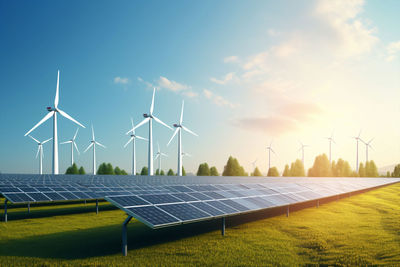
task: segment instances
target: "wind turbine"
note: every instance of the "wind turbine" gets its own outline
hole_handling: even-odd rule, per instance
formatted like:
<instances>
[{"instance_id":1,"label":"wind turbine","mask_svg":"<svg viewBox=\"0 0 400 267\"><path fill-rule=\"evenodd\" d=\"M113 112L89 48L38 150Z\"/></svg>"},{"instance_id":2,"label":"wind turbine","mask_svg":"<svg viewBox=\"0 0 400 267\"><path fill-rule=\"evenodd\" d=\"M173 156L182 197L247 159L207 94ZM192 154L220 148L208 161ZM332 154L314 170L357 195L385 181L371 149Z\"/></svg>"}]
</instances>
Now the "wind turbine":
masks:
<instances>
[{"instance_id":1,"label":"wind turbine","mask_svg":"<svg viewBox=\"0 0 400 267\"><path fill-rule=\"evenodd\" d=\"M79 155L80 153L76 144L75 141L79 128L78 127L72 139L71 140L60 143L61 144L66 144L70 143L71 145L71 167L74 163L74 146Z\"/></svg>"},{"instance_id":2,"label":"wind turbine","mask_svg":"<svg viewBox=\"0 0 400 267\"><path fill-rule=\"evenodd\" d=\"M106 148L105 146L95 140L94 130L92 124L92 139L90 144L86 149L84 152L84 153L91 147L93 147L93 175L96 175L96 156L95 151L96 145L98 145L104 148Z\"/></svg>"},{"instance_id":3,"label":"wind turbine","mask_svg":"<svg viewBox=\"0 0 400 267\"><path fill-rule=\"evenodd\" d=\"M126 134L132 133L130 135L131 137L128 142L124 145L124 149L131 141L132 143L133 148L132 163L132 175L136 175L136 153L135 148L136 144L136 138L139 139L148 141L148 139L138 136L135 133L135 128L134 123L132 118L131 117L131 122L132 126L131 130L129 130Z\"/></svg>"},{"instance_id":4,"label":"wind turbine","mask_svg":"<svg viewBox=\"0 0 400 267\"><path fill-rule=\"evenodd\" d=\"M268 150L268 171L270 170L271 156L271 152L272 152L276 155L275 151L272 149L272 140L270 144L266 149Z\"/></svg>"},{"instance_id":5,"label":"wind turbine","mask_svg":"<svg viewBox=\"0 0 400 267\"><path fill-rule=\"evenodd\" d=\"M336 143L334 140L333 135L333 131L330 137L325 137L329 142L329 160L331 163L331 151L332 141L335 145Z\"/></svg>"},{"instance_id":6,"label":"wind turbine","mask_svg":"<svg viewBox=\"0 0 400 267\"><path fill-rule=\"evenodd\" d=\"M160 150L159 144L157 142L158 150L156 154L155 161L158 157L159 163L159 167L158 169L160 174L161 170L161 160L162 156L168 157L168 155L164 153L163 154Z\"/></svg>"},{"instance_id":7,"label":"wind turbine","mask_svg":"<svg viewBox=\"0 0 400 267\"><path fill-rule=\"evenodd\" d=\"M152 133L152 121L153 119L157 122L172 130L174 130L172 128L163 122L159 119L153 114L154 105L155 87L153 90L153 95L149 114L143 114L144 120L137 125L137 126L133 128L136 129L148 122L149 122L149 136L148 141L149 139L148 156L148 175L153 175L153 154Z\"/></svg>"},{"instance_id":8,"label":"wind turbine","mask_svg":"<svg viewBox=\"0 0 400 267\"><path fill-rule=\"evenodd\" d=\"M50 138L42 142L39 141L30 135L28 136L35 141L38 145L38 149L36 154L36 158L37 158L39 154L39 174L42 174L42 160L44 156L43 153L43 144L44 144L51 140L53 138Z\"/></svg>"},{"instance_id":9,"label":"wind turbine","mask_svg":"<svg viewBox=\"0 0 400 267\"><path fill-rule=\"evenodd\" d=\"M58 113L62 116L72 121L82 127L85 128L85 127L66 113L60 109L58 108L59 98L59 76L60 72L58 69L57 82L56 93L54 103L54 107L47 107L48 114L42 118L42 120L37 123L32 129L28 131L25 135L26 136L29 134L40 125L47 120L52 117L53 117L53 150L52 169L52 173L55 174L59 174L58 157L58 144L57 121L57 115Z\"/></svg>"},{"instance_id":10,"label":"wind turbine","mask_svg":"<svg viewBox=\"0 0 400 267\"><path fill-rule=\"evenodd\" d=\"M256 163L258 159L257 159L251 163L253 167L253 169L254 171L256 167Z\"/></svg>"},{"instance_id":11,"label":"wind turbine","mask_svg":"<svg viewBox=\"0 0 400 267\"><path fill-rule=\"evenodd\" d=\"M360 129L358 136L356 136L352 137L356 140L356 147L357 151L356 152L356 171L358 174L359 170L359 152L358 154L359 141L363 141L362 140L360 137L361 131Z\"/></svg>"},{"instance_id":12,"label":"wind turbine","mask_svg":"<svg viewBox=\"0 0 400 267\"><path fill-rule=\"evenodd\" d=\"M182 102L181 114L180 117L179 124L175 124L173 125L176 129L172 136L167 145L168 146L176 135L178 132L178 169L177 174L178 176L182 176L182 130L181 132L182 129L189 133L190 133L193 135L198 136L197 134L190 130L186 127L182 125L183 120L184 102L183 100Z\"/></svg>"},{"instance_id":13,"label":"wind turbine","mask_svg":"<svg viewBox=\"0 0 400 267\"><path fill-rule=\"evenodd\" d=\"M368 162L368 148L370 147L372 150L372 146L369 144L375 139L373 138L367 142L365 142L361 139L360 139L366 146L366 162Z\"/></svg>"},{"instance_id":14,"label":"wind turbine","mask_svg":"<svg viewBox=\"0 0 400 267\"><path fill-rule=\"evenodd\" d=\"M309 145L305 145L300 141L298 142L302 145L301 146L298 151L300 151L301 149L302 153L302 161L304 167L304 149L305 147L309 147Z\"/></svg>"}]
</instances>

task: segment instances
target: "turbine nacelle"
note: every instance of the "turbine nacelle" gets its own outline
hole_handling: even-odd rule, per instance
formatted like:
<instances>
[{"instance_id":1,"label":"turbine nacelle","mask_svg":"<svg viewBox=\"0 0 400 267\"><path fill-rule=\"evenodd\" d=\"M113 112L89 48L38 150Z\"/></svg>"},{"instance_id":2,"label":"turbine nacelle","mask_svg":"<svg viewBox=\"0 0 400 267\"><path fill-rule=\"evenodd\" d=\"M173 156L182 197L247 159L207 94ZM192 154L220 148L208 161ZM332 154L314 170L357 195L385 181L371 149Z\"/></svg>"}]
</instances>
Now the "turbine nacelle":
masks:
<instances>
[{"instance_id":1,"label":"turbine nacelle","mask_svg":"<svg viewBox=\"0 0 400 267\"><path fill-rule=\"evenodd\" d=\"M56 109L51 107L47 107L47 111L49 112L56 111Z\"/></svg>"},{"instance_id":2,"label":"turbine nacelle","mask_svg":"<svg viewBox=\"0 0 400 267\"><path fill-rule=\"evenodd\" d=\"M144 115L143 113L143 117L146 118L152 118L154 117L150 114L145 113Z\"/></svg>"},{"instance_id":3,"label":"turbine nacelle","mask_svg":"<svg viewBox=\"0 0 400 267\"><path fill-rule=\"evenodd\" d=\"M181 125L177 124L173 124L174 127L177 128L181 127Z\"/></svg>"}]
</instances>

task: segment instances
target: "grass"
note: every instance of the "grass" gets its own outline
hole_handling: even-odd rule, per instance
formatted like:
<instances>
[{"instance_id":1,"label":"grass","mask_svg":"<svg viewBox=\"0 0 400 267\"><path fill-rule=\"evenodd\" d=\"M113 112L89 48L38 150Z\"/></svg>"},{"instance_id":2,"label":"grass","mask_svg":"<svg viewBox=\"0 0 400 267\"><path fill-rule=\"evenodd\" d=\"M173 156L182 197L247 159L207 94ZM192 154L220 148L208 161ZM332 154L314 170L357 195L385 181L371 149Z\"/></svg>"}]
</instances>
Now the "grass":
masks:
<instances>
[{"instance_id":1,"label":"grass","mask_svg":"<svg viewBox=\"0 0 400 267\"><path fill-rule=\"evenodd\" d=\"M233 265L237 266L262 265L400 265L400 184L396 184L325 204L317 208L313 207L291 213L289 218L283 215L255 220L263 214L227 219L226 235L222 237L220 233L220 221L212 221L156 230L152 230L137 221L132 220L128 227L128 257L121 256L121 225L126 216L122 211L113 209L106 202L100 203L100 212L97 216L94 211L94 203L53 205L38 207L32 206L30 215L26 215L26 207L17 206L9 210L9 223L0 222L0 266L72 266L169 265Z\"/></svg>"}]
</instances>

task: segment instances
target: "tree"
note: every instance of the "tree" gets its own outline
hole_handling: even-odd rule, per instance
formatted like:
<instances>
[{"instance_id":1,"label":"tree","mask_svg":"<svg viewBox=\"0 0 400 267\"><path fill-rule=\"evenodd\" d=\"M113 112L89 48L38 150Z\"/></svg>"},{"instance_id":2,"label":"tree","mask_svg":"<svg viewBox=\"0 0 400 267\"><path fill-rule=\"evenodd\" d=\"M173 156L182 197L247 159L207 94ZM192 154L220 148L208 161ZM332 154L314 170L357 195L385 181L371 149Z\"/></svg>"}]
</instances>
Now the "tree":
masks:
<instances>
[{"instance_id":1,"label":"tree","mask_svg":"<svg viewBox=\"0 0 400 267\"><path fill-rule=\"evenodd\" d=\"M168 176L174 176L175 175L173 170L171 169L169 169L167 173Z\"/></svg>"},{"instance_id":2,"label":"tree","mask_svg":"<svg viewBox=\"0 0 400 267\"><path fill-rule=\"evenodd\" d=\"M237 159L230 156L228 160L226 165L224 167L223 176L248 176L243 167L241 166L240 165Z\"/></svg>"},{"instance_id":3,"label":"tree","mask_svg":"<svg viewBox=\"0 0 400 267\"><path fill-rule=\"evenodd\" d=\"M162 176L166 175L165 174L164 170L161 170L160 175Z\"/></svg>"},{"instance_id":4,"label":"tree","mask_svg":"<svg viewBox=\"0 0 400 267\"><path fill-rule=\"evenodd\" d=\"M337 162L337 164L334 160L332 163L332 175L335 177L351 177L353 176L353 172L348 162L340 158L339 158Z\"/></svg>"},{"instance_id":5,"label":"tree","mask_svg":"<svg viewBox=\"0 0 400 267\"><path fill-rule=\"evenodd\" d=\"M268 172L267 176L276 177L280 176L279 175L279 172L277 168L278 167L271 167L268 171ZM286 166L288 166L287 164Z\"/></svg>"},{"instance_id":6,"label":"tree","mask_svg":"<svg viewBox=\"0 0 400 267\"><path fill-rule=\"evenodd\" d=\"M315 159L313 166L308 170L308 176L313 177L331 177L332 175L332 170L331 165L326 154L321 154L323 155L318 155Z\"/></svg>"},{"instance_id":7,"label":"tree","mask_svg":"<svg viewBox=\"0 0 400 267\"><path fill-rule=\"evenodd\" d=\"M184 166L182 166L182 176L186 176L186 172Z\"/></svg>"},{"instance_id":8,"label":"tree","mask_svg":"<svg viewBox=\"0 0 400 267\"><path fill-rule=\"evenodd\" d=\"M102 175L102 174L106 174L106 165L107 164L103 163L99 165L97 172L97 174Z\"/></svg>"},{"instance_id":9,"label":"tree","mask_svg":"<svg viewBox=\"0 0 400 267\"><path fill-rule=\"evenodd\" d=\"M391 175L390 171L387 171L386 176L387 177L391 177Z\"/></svg>"},{"instance_id":10,"label":"tree","mask_svg":"<svg viewBox=\"0 0 400 267\"><path fill-rule=\"evenodd\" d=\"M366 177L378 177L379 175L377 167L374 161L372 159L371 161L367 161L365 167L365 171Z\"/></svg>"},{"instance_id":11,"label":"tree","mask_svg":"<svg viewBox=\"0 0 400 267\"><path fill-rule=\"evenodd\" d=\"M219 174L217 168L214 166L210 168L210 176L219 176Z\"/></svg>"},{"instance_id":12,"label":"tree","mask_svg":"<svg viewBox=\"0 0 400 267\"><path fill-rule=\"evenodd\" d=\"M140 175L148 175L148 168L145 166L144 166L141 171Z\"/></svg>"},{"instance_id":13,"label":"tree","mask_svg":"<svg viewBox=\"0 0 400 267\"><path fill-rule=\"evenodd\" d=\"M391 175L393 177L400 177L400 164L397 164L394 168L394 169Z\"/></svg>"},{"instance_id":14,"label":"tree","mask_svg":"<svg viewBox=\"0 0 400 267\"><path fill-rule=\"evenodd\" d=\"M160 173L159 169L157 169L155 175L160 175Z\"/></svg>"},{"instance_id":15,"label":"tree","mask_svg":"<svg viewBox=\"0 0 400 267\"><path fill-rule=\"evenodd\" d=\"M366 177L366 171L363 163L360 163L359 168L358 176L361 177Z\"/></svg>"},{"instance_id":16,"label":"tree","mask_svg":"<svg viewBox=\"0 0 400 267\"><path fill-rule=\"evenodd\" d=\"M198 170L196 175L199 176L210 176L210 171L209 167L207 163L203 163L199 165Z\"/></svg>"},{"instance_id":17,"label":"tree","mask_svg":"<svg viewBox=\"0 0 400 267\"><path fill-rule=\"evenodd\" d=\"M79 169L79 174L82 175L86 174L84 169L82 165Z\"/></svg>"},{"instance_id":18,"label":"tree","mask_svg":"<svg viewBox=\"0 0 400 267\"><path fill-rule=\"evenodd\" d=\"M259 167L256 167L253 172L252 174L251 172L251 176L262 176L262 174L258 168Z\"/></svg>"},{"instance_id":19,"label":"tree","mask_svg":"<svg viewBox=\"0 0 400 267\"><path fill-rule=\"evenodd\" d=\"M122 173L121 169L117 166L116 166L114 170L115 175L121 175Z\"/></svg>"},{"instance_id":20,"label":"tree","mask_svg":"<svg viewBox=\"0 0 400 267\"><path fill-rule=\"evenodd\" d=\"M121 170L121 175L128 175L128 174L125 170Z\"/></svg>"},{"instance_id":21,"label":"tree","mask_svg":"<svg viewBox=\"0 0 400 267\"><path fill-rule=\"evenodd\" d=\"M293 163L291 165L290 172L290 176L297 177L305 176L305 173L304 166L301 160L299 159L298 159Z\"/></svg>"},{"instance_id":22,"label":"tree","mask_svg":"<svg viewBox=\"0 0 400 267\"><path fill-rule=\"evenodd\" d=\"M67 167L66 174L79 174L79 171L77 166L74 162L73 165L68 168Z\"/></svg>"},{"instance_id":23,"label":"tree","mask_svg":"<svg viewBox=\"0 0 400 267\"><path fill-rule=\"evenodd\" d=\"M291 176L290 173L290 169L288 164L286 164L282 175L283 177L287 177Z\"/></svg>"},{"instance_id":24,"label":"tree","mask_svg":"<svg viewBox=\"0 0 400 267\"><path fill-rule=\"evenodd\" d=\"M113 167L111 163L107 163L109 164L106 164L106 168L105 169L106 173L105 174L109 175L113 175L115 174L114 171Z\"/></svg>"}]
</instances>

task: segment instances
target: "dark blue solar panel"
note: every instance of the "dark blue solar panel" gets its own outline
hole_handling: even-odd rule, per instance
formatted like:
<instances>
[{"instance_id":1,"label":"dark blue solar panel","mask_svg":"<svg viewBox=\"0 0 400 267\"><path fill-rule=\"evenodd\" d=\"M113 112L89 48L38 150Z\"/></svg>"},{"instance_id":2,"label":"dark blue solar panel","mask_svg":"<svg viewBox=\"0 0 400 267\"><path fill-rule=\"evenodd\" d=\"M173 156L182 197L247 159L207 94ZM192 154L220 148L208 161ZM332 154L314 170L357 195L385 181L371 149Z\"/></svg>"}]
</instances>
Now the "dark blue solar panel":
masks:
<instances>
[{"instance_id":1,"label":"dark blue solar panel","mask_svg":"<svg viewBox=\"0 0 400 267\"><path fill-rule=\"evenodd\" d=\"M201 201L208 200L212 200L213 198L202 193L196 192L192 192L194 193L188 193L188 195L189 195L198 199L199 200L203 200Z\"/></svg>"},{"instance_id":2,"label":"dark blue solar panel","mask_svg":"<svg viewBox=\"0 0 400 267\"><path fill-rule=\"evenodd\" d=\"M65 198L64 198L59 194L55 192L45 192L47 193L43 193L51 200L54 201L58 201L65 200Z\"/></svg>"},{"instance_id":3,"label":"dark blue solar panel","mask_svg":"<svg viewBox=\"0 0 400 267\"><path fill-rule=\"evenodd\" d=\"M44 194L40 193L28 193L26 194L30 196L28 197L31 197L34 201L38 202L45 201L49 201L49 197L48 199Z\"/></svg>"},{"instance_id":4,"label":"dark blue solar panel","mask_svg":"<svg viewBox=\"0 0 400 267\"><path fill-rule=\"evenodd\" d=\"M213 216L219 216L224 214L225 213L221 211L216 209L213 207L203 202L193 202L190 204L196 207L196 208L200 209L205 212Z\"/></svg>"},{"instance_id":5,"label":"dark blue solar panel","mask_svg":"<svg viewBox=\"0 0 400 267\"><path fill-rule=\"evenodd\" d=\"M156 195L158 194L155 194L151 195L140 195L140 197L153 204L172 203L181 202L183 201L179 199L168 194L162 194Z\"/></svg>"},{"instance_id":6,"label":"dark blue solar panel","mask_svg":"<svg viewBox=\"0 0 400 267\"><path fill-rule=\"evenodd\" d=\"M189 188L185 186L169 186L169 187L174 189L178 191L179 192L192 192L194 191Z\"/></svg>"},{"instance_id":7,"label":"dark blue solar panel","mask_svg":"<svg viewBox=\"0 0 400 267\"><path fill-rule=\"evenodd\" d=\"M91 197L87 194L84 192L76 191L78 192L72 192L72 193L81 199L91 199Z\"/></svg>"},{"instance_id":8,"label":"dark blue solar panel","mask_svg":"<svg viewBox=\"0 0 400 267\"><path fill-rule=\"evenodd\" d=\"M208 201L204 203L206 203L219 210L225 213L226 214L233 214L238 212L237 210L231 207L226 205L223 203L219 201Z\"/></svg>"},{"instance_id":9,"label":"dark blue solar panel","mask_svg":"<svg viewBox=\"0 0 400 267\"><path fill-rule=\"evenodd\" d=\"M178 219L173 217L162 210L154 206L145 206L143 207L139 207L129 208L126 210L134 216L134 217L138 217L142 219L150 224L154 227L171 224L180 222Z\"/></svg>"},{"instance_id":10,"label":"dark blue solar panel","mask_svg":"<svg viewBox=\"0 0 400 267\"><path fill-rule=\"evenodd\" d=\"M204 194L209 196L214 199L223 199L227 197L222 196L222 195L215 192L201 192Z\"/></svg>"},{"instance_id":11,"label":"dark blue solar panel","mask_svg":"<svg viewBox=\"0 0 400 267\"><path fill-rule=\"evenodd\" d=\"M80 198L70 192L59 192L59 194L67 200L75 200Z\"/></svg>"},{"instance_id":12,"label":"dark blue solar panel","mask_svg":"<svg viewBox=\"0 0 400 267\"><path fill-rule=\"evenodd\" d=\"M113 197L108 197L108 199L109 199L118 205L122 207L136 206L149 205L149 202L146 201L136 196L115 196Z\"/></svg>"},{"instance_id":13,"label":"dark blue solar panel","mask_svg":"<svg viewBox=\"0 0 400 267\"><path fill-rule=\"evenodd\" d=\"M180 204L172 204L162 205L156 206L163 210L176 217L183 221L197 220L200 219L209 217L211 216L206 213L187 203L184 203Z\"/></svg>"},{"instance_id":14,"label":"dark blue solar panel","mask_svg":"<svg viewBox=\"0 0 400 267\"><path fill-rule=\"evenodd\" d=\"M24 193L5 193L4 196L5 197L12 202L15 203L33 202L33 199L32 199L27 195Z\"/></svg>"},{"instance_id":15,"label":"dark blue solar panel","mask_svg":"<svg viewBox=\"0 0 400 267\"><path fill-rule=\"evenodd\" d=\"M250 198L246 198L246 200L253 203L259 207L260 208L268 208L274 206L274 203L271 202L266 200L265 198L259 197L252 197Z\"/></svg>"},{"instance_id":16,"label":"dark blue solar panel","mask_svg":"<svg viewBox=\"0 0 400 267\"><path fill-rule=\"evenodd\" d=\"M1 192L6 193L14 193L21 192L18 188L14 187L3 187L1 190Z\"/></svg>"},{"instance_id":17,"label":"dark blue solar panel","mask_svg":"<svg viewBox=\"0 0 400 267\"><path fill-rule=\"evenodd\" d=\"M235 209L243 212L246 211L250 210L251 209L238 203L233 200L229 199L225 199L227 200L221 200L221 202L229 206L234 208Z\"/></svg>"},{"instance_id":18,"label":"dark blue solar panel","mask_svg":"<svg viewBox=\"0 0 400 267\"><path fill-rule=\"evenodd\" d=\"M197 199L192 196L189 195L185 193L172 193L171 195L184 201L187 202L193 201L197 201Z\"/></svg>"}]
</instances>

